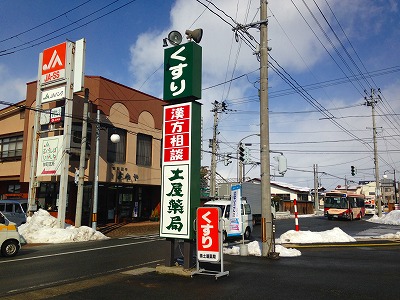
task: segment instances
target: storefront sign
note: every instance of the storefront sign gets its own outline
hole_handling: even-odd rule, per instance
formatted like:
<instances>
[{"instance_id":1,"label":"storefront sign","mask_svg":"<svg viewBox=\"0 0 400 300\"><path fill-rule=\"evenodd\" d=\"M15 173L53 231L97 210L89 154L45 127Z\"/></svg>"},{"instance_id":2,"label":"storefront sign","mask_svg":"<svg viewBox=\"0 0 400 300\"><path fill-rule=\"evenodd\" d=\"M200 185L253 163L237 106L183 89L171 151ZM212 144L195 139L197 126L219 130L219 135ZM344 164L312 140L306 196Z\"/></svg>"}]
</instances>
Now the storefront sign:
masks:
<instances>
[{"instance_id":1,"label":"storefront sign","mask_svg":"<svg viewBox=\"0 0 400 300\"><path fill-rule=\"evenodd\" d=\"M61 175L61 159L63 155L63 143L64 135L59 136L43 138L39 138L38 148L37 171L36 176L57 175Z\"/></svg>"},{"instance_id":2,"label":"storefront sign","mask_svg":"<svg viewBox=\"0 0 400 300\"><path fill-rule=\"evenodd\" d=\"M63 114L63 107L58 107L51 109L50 118L50 123L57 123L61 122Z\"/></svg>"},{"instance_id":3,"label":"storefront sign","mask_svg":"<svg viewBox=\"0 0 400 300\"><path fill-rule=\"evenodd\" d=\"M193 225L192 226L196 211L200 201L200 188L199 184L200 168L200 125L195 128L192 126L200 121L200 104L191 102L187 103L165 106L164 111L163 134L162 182L161 203L160 236L163 237L189 239L194 236Z\"/></svg>"},{"instance_id":4,"label":"storefront sign","mask_svg":"<svg viewBox=\"0 0 400 300\"><path fill-rule=\"evenodd\" d=\"M197 257L198 261L218 262L220 259L220 244L219 221L221 213L219 207L201 207L197 209L197 231L196 229L197 234L196 238L197 242Z\"/></svg>"},{"instance_id":5,"label":"storefront sign","mask_svg":"<svg viewBox=\"0 0 400 300\"><path fill-rule=\"evenodd\" d=\"M163 161L167 163L176 162L185 162L189 161L190 149L190 125L191 103L184 103L186 104L169 106L165 107L163 139L164 159Z\"/></svg>"},{"instance_id":6,"label":"storefront sign","mask_svg":"<svg viewBox=\"0 0 400 300\"><path fill-rule=\"evenodd\" d=\"M190 226L189 221L190 211L189 196L189 188L190 184L189 177L189 165L185 164L186 165L178 165L174 166L170 165L164 166L163 171L163 183L162 202L163 202L161 215L162 217L162 236L166 237L187 238L189 237L189 230Z\"/></svg>"},{"instance_id":7,"label":"storefront sign","mask_svg":"<svg viewBox=\"0 0 400 300\"><path fill-rule=\"evenodd\" d=\"M164 92L163 99L166 101L183 99L186 101L190 101L202 98L201 97L202 48L194 42L190 42L188 43L165 49L164 56Z\"/></svg>"},{"instance_id":8,"label":"storefront sign","mask_svg":"<svg viewBox=\"0 0 400 300\"><path fill-rule=\"evenodd\" d=\"M48 48L43 51L42 67L41 74L41 84L48 84L57 81L64 80L66 76L67 48L67 42Z\"/></svg>"},{"instance_id":9,"label":"storefront sign","mask_svg":"<svg viewBox=\"0 0 400 300\"><path fill-rule=\"evenodd\" d=\"M64 84L63 86L43 91L41 95L42 95L41 100L42 104L48 102L50 102L63 99L66 97L66 89Z\"/></svg>"}]
</instances>

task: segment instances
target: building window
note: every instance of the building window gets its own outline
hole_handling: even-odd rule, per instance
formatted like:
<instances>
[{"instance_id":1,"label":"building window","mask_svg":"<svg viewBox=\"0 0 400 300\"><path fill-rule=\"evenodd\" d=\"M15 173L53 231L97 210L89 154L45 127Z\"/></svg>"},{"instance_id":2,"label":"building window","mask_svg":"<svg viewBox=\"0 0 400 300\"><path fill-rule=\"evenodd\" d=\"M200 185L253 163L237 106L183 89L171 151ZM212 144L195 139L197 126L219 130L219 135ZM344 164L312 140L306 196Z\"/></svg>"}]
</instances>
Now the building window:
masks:
<instances>
[{"instance_id":1,"label":"building window","mask_svg":"<svg viewBox=\"0 0 400 300\"><path fill-rule=\"evenodd\" d=\"M1 161L10 160L20 160L22 155L23 134L18 136L0 138L0 159Z\"/></svg>"},{"instance_id":2,"label":"building window","mask_svg":"<svg viewBox=\"0 0 400 300\"><path fill-rule=\"evenodd\" d=\"M71 147L80 149L81 148L82 138L82 123L74 123L72 124L71 137L72 135L71 143ZM92 135L92 130L90 126L87 127L86 138L86 149L88 150L92 149L90 144Z\"/></svg>"},{"instance_id":3,"label":"building window","mask_svg":"<svg viewBox=\"0 0 400 300\"><path fill-rule=\"evenodd\" d=\"M19 184L9 184L8 187L8 193L20 193L21 187L21 185Z\"/></svg>"},{"instance_id":4,"label":"building window","mask_svg":"<svg viewBox=\"0 0 400 300\"><path fill-rule=\"evenodd\" d=\"M136 158L136 164L142 166L151 166L152 164L152 136L138 133L137 136Z\"/></svg>"},{"instance_id":5,"label":"building window","mask_svg":"<svg viewBox=\"0 0 400 300\"><path fill-rule=\"evenodd\" d=\"M126 142L127 134L126 130L118 128L111 128L113 129L108 129L108 134L107 161L110 163L125 163L126 161ZM119 134L120 138L120 142L116 143L111 142L110 138L113 133Z\"/></svg>"}]
</instances>

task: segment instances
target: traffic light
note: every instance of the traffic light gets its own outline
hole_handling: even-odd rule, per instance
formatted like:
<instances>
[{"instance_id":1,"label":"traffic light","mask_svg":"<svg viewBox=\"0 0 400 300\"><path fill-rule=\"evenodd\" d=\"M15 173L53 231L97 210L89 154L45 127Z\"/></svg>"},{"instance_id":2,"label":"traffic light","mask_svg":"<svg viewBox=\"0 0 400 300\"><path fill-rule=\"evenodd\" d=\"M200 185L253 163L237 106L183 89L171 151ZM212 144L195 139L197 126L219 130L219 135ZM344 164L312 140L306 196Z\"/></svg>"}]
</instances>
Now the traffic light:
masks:
<instances>
[{"instance_id":1,"label":"traffic light","mask_svg":"<svg viewBox=\"0 0 400 300\"><path fill-rule=\"evenodd\" d=\"M355 176L356 171L355 173L355 167L353 166L351 166L351 175L354 176Z\"/></svg>"},{"instance_id":2,"label":"traffic light","mask_svg":"<svg viewBox=\"0 0 400 300\"><path fill-rule=\"evenodd\" d=\"M244 161L245 163L249 163L250 161L250 149L247 147L245 147L244 150Z\"/></svg>"},{"instance_id":3,"label":"traffic light","mask_svg":"<svg viewBox=\"0 0 400 300\"><path fill-rule=\"evenodd\" d=\"M231 158L231 153L227 153L229 154L225 155L224 160L224 165L227 166L233 161L229 158Z\"/></svg>"},{"instance_id":4,"label":"traffic light","mask_svg":"<svg viewBox=\"0 0 400 300\"><path fill-rule=\"evenodd\" d=\"M245 149L242 144L240 144L238 149L239 151L239 160L243 162L245 159Z\"/></svg>"}]
</instances>

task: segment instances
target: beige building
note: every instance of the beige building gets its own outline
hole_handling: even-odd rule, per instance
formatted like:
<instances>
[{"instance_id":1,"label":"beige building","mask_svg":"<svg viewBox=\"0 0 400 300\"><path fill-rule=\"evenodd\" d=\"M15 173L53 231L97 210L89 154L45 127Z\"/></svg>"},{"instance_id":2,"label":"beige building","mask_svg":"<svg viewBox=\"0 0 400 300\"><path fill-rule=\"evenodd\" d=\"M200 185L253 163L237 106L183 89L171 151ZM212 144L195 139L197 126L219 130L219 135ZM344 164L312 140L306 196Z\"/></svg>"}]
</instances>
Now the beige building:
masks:
<instances>
[{"instance_id":1,"label":"beige building","mask_svg":"<svg viewBox=\"0 0 400 300\"><path fill-rule=\"evenodd\" d=\"M89 225L92 207L96 135L96 112L98 108L101 112L100 123L99 190L97 224L114 223L133 220L149 219L152 212L156 211L160 201L161 169L162 107L165 103L161 100L105 78L96 76L85 76L85 88L89 88L89 108L90 120L88 125L85 170L82 224ZM29 82L27 86L26 100L0 111L0 140L1 144L0 187L1 198L27 198L29 186L32 153L33 129L35 113L36 82ZM76 206L77 186L74 181L76 172L79 168L80 149L81 148L84 93L75 94L73 101L74 108L72 118L71 148L66 154L70 155L68 195L66 218L67 223L74 223ZM60 176L37 176L38 186L35 194L38 204L55 216L57 215L57 202ZM62 133L63 119L50 125L43 121L40 127L40 137L51 137ZM65 99L42 104L42 112L65 105ZM119 134L120 142L114 145L110 140L110 136L115 133Z\"/></svg>"}]
</instances>

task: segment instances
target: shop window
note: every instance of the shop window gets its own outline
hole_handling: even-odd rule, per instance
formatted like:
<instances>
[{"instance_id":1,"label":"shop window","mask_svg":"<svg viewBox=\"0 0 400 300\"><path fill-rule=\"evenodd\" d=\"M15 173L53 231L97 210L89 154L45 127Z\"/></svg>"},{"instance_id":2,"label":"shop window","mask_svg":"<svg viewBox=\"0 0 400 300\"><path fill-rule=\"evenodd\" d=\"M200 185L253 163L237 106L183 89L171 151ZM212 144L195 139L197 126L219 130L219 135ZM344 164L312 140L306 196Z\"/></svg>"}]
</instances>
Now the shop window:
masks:
<instances>
[{"instance_id":1,"label":"shop window","mask_svg":"<svg viewBox=\"0 0 400 300\"><path fill-rule=\"evenodd\" d=\"M22 155L23 134L18 136L6 137L0 138L0 159L1 161L12 160L20 160Z\"/></svg>"},{"instance_id":2,"label":"shop window","mask_svg":"<svg viewBox=\"0 0 400 300\"><path fill-rule=\"evenodd\" d=\"M39 201L38 206L39 204L39 207L43 208L49 211L57 211L57 201L58 187L56 183L44 182L42 182L38 191L37 195L36 195Z\"/></svg>"},{"instance_id":3,"label":"shop window","mask_svg":"<svg viewBox=\"0 0 400 300\"><path fill-rule=\"evenodd\" d=\"M9 192L7 193L20 193L21 187L21 185L19 184L9 184L8 187L7 191Z\"/></svg>"},{"instance_id":4,"label":"shop window","mask_svg":"<svg viewBox=\"0 0 400 300\"><path fill-rule=\"evenodd\" d=\"M152 136L138 133L137 135L137 139L136 160L136 164L142 166L151 166L152 164Z\"/></svg>"},{"instance_id":5,"label":"shop window","mask_svg":"<svg viewBox=\"0 0 400 300\"><path fill-rule=\"evenodd\" d=\"M125 130L118 128L111 128L113 129L108 129L108 134L107 161L110 163L125 163L126 161L126 144L127 134L126 130ZM110 138L113 133L120 135L120 142L116 143L111 142Z\"/></svg>"}]
</instances>

